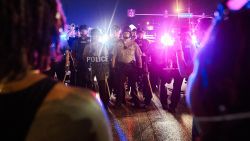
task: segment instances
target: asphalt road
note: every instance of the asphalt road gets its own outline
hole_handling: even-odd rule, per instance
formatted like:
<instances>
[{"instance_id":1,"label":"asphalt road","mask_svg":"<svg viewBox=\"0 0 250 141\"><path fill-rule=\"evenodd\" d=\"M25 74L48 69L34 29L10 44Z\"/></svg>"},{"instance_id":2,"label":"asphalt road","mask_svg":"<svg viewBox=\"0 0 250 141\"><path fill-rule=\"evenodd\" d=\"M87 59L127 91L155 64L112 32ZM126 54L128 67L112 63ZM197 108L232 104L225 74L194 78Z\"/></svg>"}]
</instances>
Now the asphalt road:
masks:
<instances>
[{"instance_id":1,"label":"asphalt road","mask_svg":"<svg viewBox=\"0 0 250 141\"><path fill-rule=\"evenodd\" d=\"M110 108L108 112L112 127L114 141L120 141L118 140L126 141L124 140L133 141L191 141L192 117L189 111L186 106L184 95L182 98L176 110L176 114L172 114L162 108L157 94L154 94L152 102L150 106L146 109L140 108L134 108L130 106L132 105L126 104L119 108ZM172 85L166 85L169 91L169 94L171 94ZM183 83L182 90L185 90L186 83Z\"/></svg>"}]
</instances>

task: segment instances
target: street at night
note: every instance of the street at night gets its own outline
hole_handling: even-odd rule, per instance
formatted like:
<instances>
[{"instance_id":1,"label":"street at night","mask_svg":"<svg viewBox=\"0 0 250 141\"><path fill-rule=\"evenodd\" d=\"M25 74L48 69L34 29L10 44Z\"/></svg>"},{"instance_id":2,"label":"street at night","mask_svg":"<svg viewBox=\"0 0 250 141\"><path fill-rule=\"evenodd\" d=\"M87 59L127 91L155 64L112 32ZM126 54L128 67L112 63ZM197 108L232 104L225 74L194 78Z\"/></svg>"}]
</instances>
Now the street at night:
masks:
<instances>
[{"instance_id":1,"label":"street at night","mask_svg":"<svg viewBox=\"0 0 250 141\"><path fill-rule=\"evenodd\" d=\"M118 108L111 108L108 113L112 125L114 141L120 141L118 140L127 141L125 140L132 141L191 141L192 121L192 116L186 106L185 97L182 97L181 101L177 109L176 113L172 114L167 111L162 109L158 96L154 94L153 100L149 107L145 109L136 109L132 108L129 104L125 105L121 108L117 109ZM172 84L167 85L171 96ZM182 88L185 89L185 87Z\"/></svg>"},{"instance_id":2,"label":"street at night","mask_svg":"<svg viewBox=\"0 0 250 141\"><path fill-rule=\"evenodd\" d=\"M0 0L0 24L1 28L0 39L0 141L244 141L249 140L250 122L250 91L249 87L250 73L250 0Z\"/></svg>"}]
</instances>

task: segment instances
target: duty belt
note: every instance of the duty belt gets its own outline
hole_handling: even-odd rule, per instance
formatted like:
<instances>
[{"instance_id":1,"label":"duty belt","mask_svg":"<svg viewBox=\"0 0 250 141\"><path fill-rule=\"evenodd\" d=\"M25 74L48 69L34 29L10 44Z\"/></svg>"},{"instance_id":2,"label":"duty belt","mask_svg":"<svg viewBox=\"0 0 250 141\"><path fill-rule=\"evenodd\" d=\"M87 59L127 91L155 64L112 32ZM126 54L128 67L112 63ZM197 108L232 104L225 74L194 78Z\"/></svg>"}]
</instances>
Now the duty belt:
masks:
<instances>
[{"instance_id":1,"label":"duty belt","mask_svg":"<svg viewBox=\"0 0 250 141\"><path fill-rule=\"evenodd\" d=\"M133 61L131 61L128 63L122 62L118 62L118 64L133 65L135 64L135 63L134 59Z\"/></svg>"}]
</instances>

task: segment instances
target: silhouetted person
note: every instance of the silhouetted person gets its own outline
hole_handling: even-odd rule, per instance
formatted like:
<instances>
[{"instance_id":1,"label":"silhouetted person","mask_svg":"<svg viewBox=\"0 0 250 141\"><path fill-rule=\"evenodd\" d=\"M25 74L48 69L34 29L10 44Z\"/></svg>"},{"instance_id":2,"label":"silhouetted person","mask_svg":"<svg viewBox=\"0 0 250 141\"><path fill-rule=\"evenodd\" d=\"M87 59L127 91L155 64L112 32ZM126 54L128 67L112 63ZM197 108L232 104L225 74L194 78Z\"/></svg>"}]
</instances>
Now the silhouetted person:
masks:
<instances>
[{"instance_id":1,"label":"silhouetted person","mask_svg":"<svg viewBox=\"0 0 250 141\"><path fill-rule=\"evenodd\" d=\"M77 37L74 42L72 49L72 54L74 58L75 64L75 73L71 73L73 74L73 78L77 79L75 80L74 80L76 84L74 84L74 85L85 88L92 88L92 85L90 79L90 73L89 68L90 68L89 64L83 61L83 52L86 46L86 45L90 43L90 37L88 37L88 29L87 25L81 25L79 28L80 33L80 37Z\"/></svg>"},{"instance_id":2,"label":"silhouetted person","mask_svg":"<svg viewBox=\"0 0 250 141\"><path fill-rule=\"evenodd\" d=\"M150 81L149 76L149 70L148 66L149 62L149 41L146 39L144 39L145 31L142 29L137 29L137 39L136 37L135 41L138 45L140 48L142 52L142 68L143 72L138 75L141 77L142 89L143 95L145 99L144 98L144 103L147 105L149 105L153 96L152 97L153 92L152 90Z\"/></svg>"},{"instance_id":3,"label":"silhouetted person","mask_svg":"<svg viewBox=\"0 0 250 141\"><path fill-rule=\"evenodd\" d=\"M249 82L250 78L250 62L249 58L250 54L250 17L249 2L240 0L230 0L227 2L223 3L218 6L218 10L213 28L210 29L210 33L204 46L197 56L195 63L194 70L189 82L187 100L197 122L201 140L208 141L232 141L245 140L249 138L250 122L250 106L249 102L250 96Z\"/></svg>"},{"instance_id":4,"label":"silhouetted person","mask_svg":"<svg viewBox=\"0 0 250 141\"><path fill-rule=\"evenodd\" d=\"M96 77L98 84L99 91L100 97L104 106L106 109L108 108L109 98L110 95L108 82L109 72L108 47L104 44L99 41L99 40L101 36L101 32L97 29L92 29L91 32L91 41L86 47L83 54L84 60L85 61L88 63L90 63L91 69L91 80L94 80L94 77Z\"/></svg>"},{"instance_id":5,"label":"silhouetted person","mask_svg":"<svg viewBox=\"0 0 250 141\"><path fill-rule=\"evenodd\" d=\"M125 89L124 84L126 80L127 76L129 80L131 85L131 93L132 101L134 106L139 107L140 105L140 101L137 95L136 86L136 77L138 69L142 70L141 51L138 45L132 40L131 39L131 29L128 27L124 27L123 31L123 39L119 41L114 49L114 51L112 59L112 68L116 67L118 79L118 84L117 88L118 88L117 96L116 105L119 106L123 103L125 103ZM135 64L137 60L138 64Z\"/></svg>"},{"instance_id":6,"label":"silhouetted person","mask_svg":"<svg viewBox=\"0 0 250 141\"><path fill-rule=\"evenodd\" d=\"M73 88L69 88L60 83L55 82L39 72L47 69L50 58L50 45L53 43L58 47L60 28L64 27L64 18L60 3L56 0L36 0L38 1L18 0L13 1L5 0L1 0L0 5L0 9L1 25L5 27L0 34L0 99L0 140L37 141L57 141L61 140L68 141L73 141L88 140L107 141L112 140L110 129L102 109L90 91Z\"/></svg>"},{"instance_id":7,"label":"silhouetted person","mask_svg":"<svg viewBox=\"0 0 250 141\"><path fill-rule=\"evenodd\" d=\"M115 73L115 69L112 69L112 60L114 48L118 47L117 46L117 44L121 39L120 40L121 28L119 26L115 25L111 28L111 38L108 45L109 47L109 51L110 71L109 78L108 82L109 82L110 93L113 94L116 98L117 88L117 78L115 77L116 75Z\"/></svg>"}]
</instances>

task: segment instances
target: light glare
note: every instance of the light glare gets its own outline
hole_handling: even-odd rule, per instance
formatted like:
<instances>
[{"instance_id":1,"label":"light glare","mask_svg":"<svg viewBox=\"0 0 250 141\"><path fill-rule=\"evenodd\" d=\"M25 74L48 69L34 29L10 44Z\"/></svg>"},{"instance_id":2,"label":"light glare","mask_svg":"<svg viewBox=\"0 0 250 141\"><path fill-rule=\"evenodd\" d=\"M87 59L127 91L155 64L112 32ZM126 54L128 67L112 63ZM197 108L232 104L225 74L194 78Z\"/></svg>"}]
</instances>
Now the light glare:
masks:
<instances>
[{"instance_id":1,"label":"light glare","mask_svg":"<svg viewBox=\"0 0 250 141\"><path fill-rule=\"evenodd\" d=\"M162 43L166 46L173 46L175 41L174 38L173 38L167 33L165 33L161 38L161 43Z\"/></svg>"},{"instance_id":2,"label":"light glare","mask_svg":"<svg viewBox=\"0 0 250 141\"><path fill-rule=\"evenodd\" d=\"M104 43L108 42L109 38L110 37L106 34L102 35L99 39L99 42Z\"/></svg>"},{"instance_id":3,"label":"light glare","mask_svg":"<svg viewBox=\"0 0 250 141\"><path fill-rule=\"evenodd\" d=\"M198 42L197 37L196 35L192 35L191 37L193 46L194 45L197 45Z\"/></svg>"},{"instance_id":4,"label":"light glare","mask_svg":"<svg viewBox=\"0 0 250 141\"><path fill-rule=\"evenodd\" d=\"M63 32L62 32L60 36L60 39L64 41L68 40L67 37L67 33Z\"/></svg>"}]
</instances>

